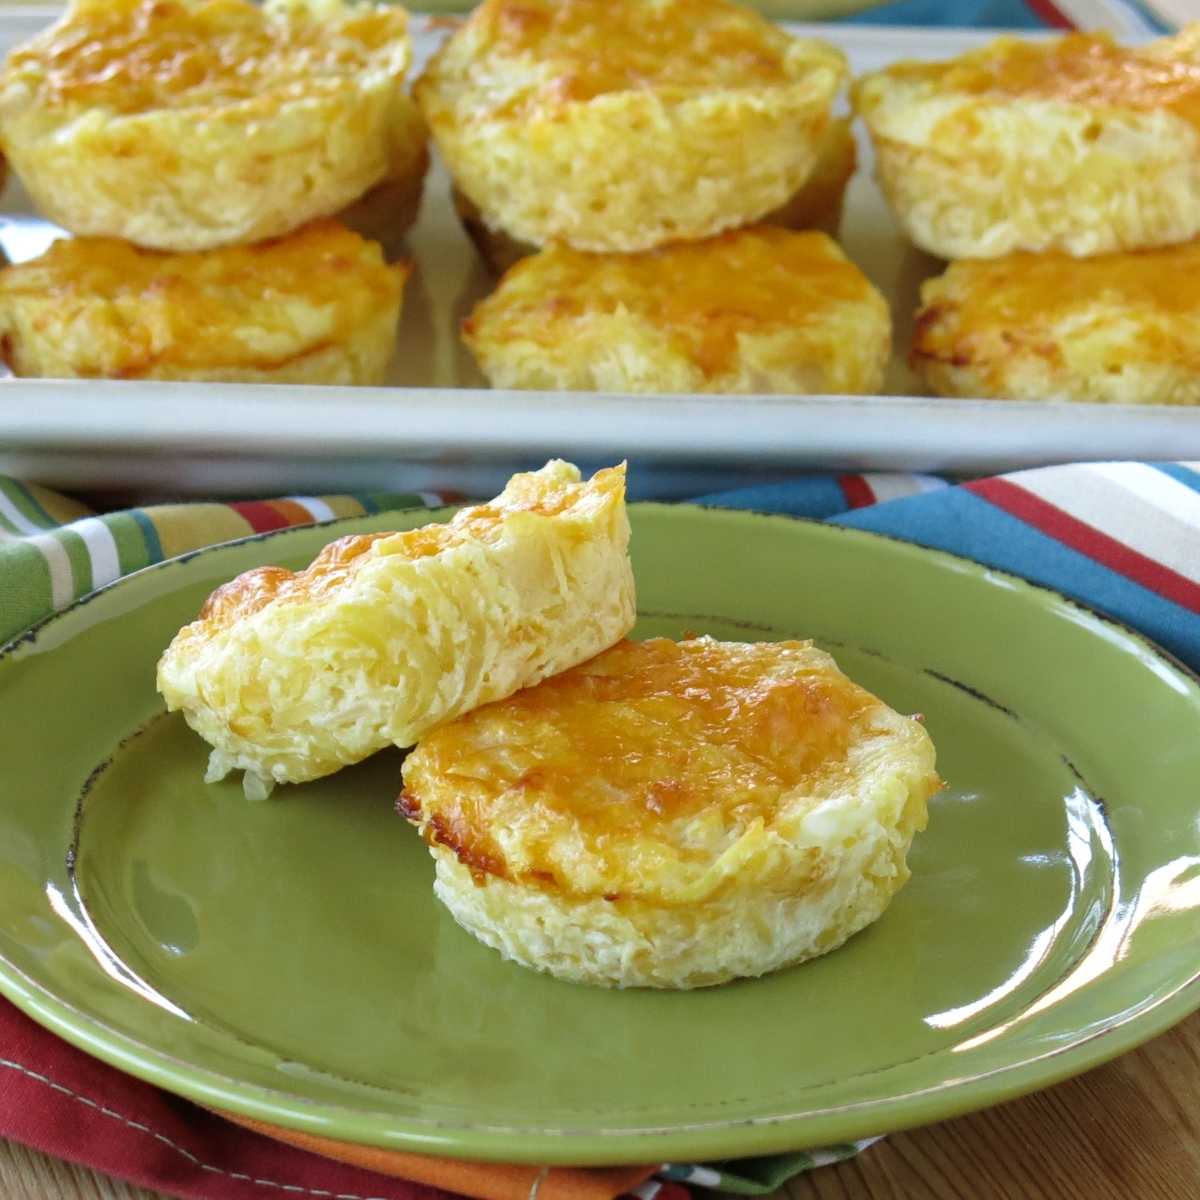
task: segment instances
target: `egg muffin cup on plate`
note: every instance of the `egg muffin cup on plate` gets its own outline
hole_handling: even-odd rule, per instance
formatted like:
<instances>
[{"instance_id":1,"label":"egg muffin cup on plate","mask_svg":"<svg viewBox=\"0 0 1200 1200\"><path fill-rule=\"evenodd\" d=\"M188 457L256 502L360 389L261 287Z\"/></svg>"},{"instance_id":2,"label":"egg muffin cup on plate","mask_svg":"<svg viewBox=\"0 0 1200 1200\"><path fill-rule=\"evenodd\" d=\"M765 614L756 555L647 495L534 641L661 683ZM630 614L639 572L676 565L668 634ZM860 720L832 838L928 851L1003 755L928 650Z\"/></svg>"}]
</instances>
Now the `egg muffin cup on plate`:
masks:
<instances>
[{"instance_id":1,"label":"egg muffin cup on plate","mask_svg":"<svg viewBox=\"0 0 1200 1200\"><path fill-rule=\"evenodd\" d=\"M76 0L57 23L10 53L0 74L0 132L7 154L41 212L76 234L121 238L149 248L189 251L280 236L315 218L334 214L384 179L393 163L412 156L396 146L420 127L404 116L403 78L410 58L406 13L400 8L326 0L270 0L261 8L244 0Z\"/></svg>"},{"instance_id":2,"label":"egg muffin cup on plate","mask_svg":"<svg viewBox=\"0 0 1200 1200\"><path fill-rule=\"evenodd\" d=\"M624 642L570 671L431 731L405 761L399 809L423 832L436 863L435 892L461 926L509 959L568 980L604 986L694 988L773 971L832 950L880 916L909 875L905 857L914 834L926 824L927 801L939 787L932 741L918 721L900 715L842 675L831 657L807 643L724 643L702 638Z\"/></svg>"},{"instance_id":3,"label":"egg muffin cup on plate","mask_svg":"<svg viewBox=\"0 0 1200 1200\"><path fill-rule=\"evenodd\" d=\"M319 384L381 384L393 354L408 264L386 265L379 246L327 219L282 238L251 245L177 254L145 250L116 239L76 238L57 241L39 258L0 269L0 355L18 377L181 380Z\"/></svg>"},{"instance_id":4,"label":"egg muffin cup on plate","mask_svg":"<svg viewBox=\"0 0 1200 1200\"><path fill-rule=\"evenodd\" d=\"M880 388L891 345L891 315L881 295L827 235L759 226L692 243L678 243L642 254L615 255L588 254L555 246L517 262L463 324L464 340L494 387L652 393L872 393Z\"/></svg>"},{"instance_id":5,"label":"egg muffin cup on plate","mask_svg":"<svg viewBox=\"0 0 1200 1200\"><path fill-rule=\"evenodd\" d=\"M850 120L844 116L831 119L821 139L816 163L810 175L790 199L755 223L797 230L817 229L836 238L841 222L845 190L856 167L857 149ZM452 200L461 224L488 268L499 276L522 258L537 252L540 247L517 240L487 224L479 209L455 186L452 191Z\"/></svg>"},{"instance_id":6,"label":"egg muffin cup on plate","mask_svg":"<svg viewBox=\"0 0 1200 1200\"><path fill-rule=\"evenodd\" d=\"M540 246L557 241L591 251L638 251L672 240L701 238L757 220L792 197L812 171L846 67L842 53L820 42L793 37L729 0L485 0L435 55L413 89L456 185L481 214L485 224L517 241Z\"/></svg>"},{"instance_id":7,"label":"egg muffin cup on plate","mask_svg":"<svg viewBox=\"0 0 1200 1200\"><path fill-rule=\"evenodd\" d=\"M1100 34L1073 34L1048 42L1027 42L1008 36L948 62L902 62L863 77L852 88L853 100L874 141L879 181L906 234L922 249L947 259L996 257L1017 251L1060 251L1079 257L1183 242L1200 234L1200 29L1199 25L1146 46L1126 50Z\"/></svg>"},{"instance_id":8,"label":"egg muffin cup on plate","mask_svg":"<svg viewBox=\"0 0 1200 1200\"><path fill-rule=\"evenodd\" d=\"M961 261L923 285L910 364L935 393L944 396L1080 401L1116 404L1200 404L1200 242L1162 249L1077 260L1060 254L1012 256L993 260Z\"/></svg>"},{"instance_id":9,"label":"egg muffin cup on plate","mask_svg":"<svg viewBox=\"0 0 1200 1200\"><path fill-rule=\"evenodd\" d=\"M244 573L212 594L196 620L178 633L158 663L158 687L170 711L182 710L189 725L212 745L209 779L243 769L247 796L262 797L277 783L302 782L330 774L391 744L410 746L430 728L478 705L499 699L596 654L626 634L634 623L634 583L629 559L624 467L605 470L582 482L577 468L555 459L537 472L515 475L494 501L461 510L451 521L406 532L350 536L331 543L300 573L270 566Z\"/></svg>"}]
</instances>

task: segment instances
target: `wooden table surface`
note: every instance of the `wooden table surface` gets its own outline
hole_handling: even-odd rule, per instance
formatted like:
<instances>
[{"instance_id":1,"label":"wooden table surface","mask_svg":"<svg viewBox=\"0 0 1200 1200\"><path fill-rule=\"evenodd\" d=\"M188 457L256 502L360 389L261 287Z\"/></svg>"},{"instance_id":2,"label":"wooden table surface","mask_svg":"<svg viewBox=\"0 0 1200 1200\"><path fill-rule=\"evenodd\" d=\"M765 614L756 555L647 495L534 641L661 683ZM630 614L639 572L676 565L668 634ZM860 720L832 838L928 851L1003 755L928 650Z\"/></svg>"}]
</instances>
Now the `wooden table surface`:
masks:
<instances>
[{"instance_id":1,"label":"wooden table surface","mask_svg":"<svg viewBox=\"0 0 1200 1200\"><path fill-rule=\"evenodd\" d=\"M856 1160L821 1169L793 1181L772 1200L1112 1200L1196 1200L1200 1195L1200 1012L1155 1041L1085 1075L1029 1097L962 1118L885 1139ZM0 1140L0 1196L5 1200L159 1200L160 1194L134 1188Z\"/></svg>"}]
</instances>

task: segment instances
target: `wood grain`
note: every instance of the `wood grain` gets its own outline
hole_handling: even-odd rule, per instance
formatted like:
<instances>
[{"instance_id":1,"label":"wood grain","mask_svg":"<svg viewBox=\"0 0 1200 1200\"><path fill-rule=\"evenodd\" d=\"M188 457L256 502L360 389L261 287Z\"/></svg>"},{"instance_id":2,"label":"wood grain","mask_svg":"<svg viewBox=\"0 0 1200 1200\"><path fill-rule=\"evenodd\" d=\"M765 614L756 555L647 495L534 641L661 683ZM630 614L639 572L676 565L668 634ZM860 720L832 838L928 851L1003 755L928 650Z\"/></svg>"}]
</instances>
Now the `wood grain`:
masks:
<instances>
[{"instance_id":1,"label":"wood grain","mask_svg":"<svg viewBox=\"0 0 1200 1200\"><path fill-rule=\"evenodd\" d=\"M80 1167L44 1155L15 1143L0 1141L0 1196L7 1200L122 1200L159 1200L161 1194L134 1187Z\"/></svg>"},{"instance_id":2,"label":"wood grain","mask_svg":"<svg viewBox=\"0 0 1200 1200\"><path fill-rule=\"evenodd\" d=\"M1200 1013L1144 1047L1080 1077L1031 1096L974 1114L886 1139L856 1159L794 1179L771 1200L1195 1200L1200 1194ZM163 1200L163 1195L134 1187L0 1140L0 1196L5 1200Z\"/></svg>"},{"instance_id":3,"label":"wood grain","mask_svg":"<svg viewBox=\"0 0 1200 1200\"><path fill-rule=\"evenodd\" d=\"M794 1180L784 1189L789 1200L916 1200L1194 1200L1200 1193L1200 1017L1199 1013L1145 1047L1075 1079L1033 1095L965 1117L886 1139L858 1158Z\"/></svg>"}]
</instances>

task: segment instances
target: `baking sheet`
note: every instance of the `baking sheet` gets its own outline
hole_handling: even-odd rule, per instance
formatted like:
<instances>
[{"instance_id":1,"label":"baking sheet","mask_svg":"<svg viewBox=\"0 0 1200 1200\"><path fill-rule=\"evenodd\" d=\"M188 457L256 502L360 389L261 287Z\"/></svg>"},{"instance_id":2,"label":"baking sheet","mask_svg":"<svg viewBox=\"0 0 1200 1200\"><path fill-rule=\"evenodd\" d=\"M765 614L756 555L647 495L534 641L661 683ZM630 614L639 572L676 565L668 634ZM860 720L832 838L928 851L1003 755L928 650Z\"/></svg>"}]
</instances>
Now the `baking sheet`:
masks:
<instances>
[{"instance_id":1,"label":"baking sheet","mask_svg":"<svg viewBox=\"0 0 1200 1200\"><path fill-rule=\"evenodd\" d=\"M0 471L63 487L156 489L178 494L324 488L482 486L511 467L558 455L594 461L625 457L672 472L682 492L703 489L705 479L808 467L980 472L1074 459L1200 457L1200 410L924 399L904 361L921 281L942 267L903 240L870 174L870 150L863 142L859 170L849 186L841 237L844 247L888 298L893 310L896 351L886 379L887 397L612 396L587 393L553 394L488 390L456 334L458 322L493 284L453 216L445 173L435 164L409 245L417 267L408 286L389 387L365 389L292 386L5 380L0 387ZM856 74L903 57L949 57L987 41L997 31L789 25L795 32L824 37L844 48ZM0 244L14 262L39 253L58 232L31 216L25 193L14 181L0 198ZM0 50L24 38L47 22L51 10L27 9L0 13ZM417 69L445 35L446 21L417 15L412 22Z\"/></svg>"}]
</instances>

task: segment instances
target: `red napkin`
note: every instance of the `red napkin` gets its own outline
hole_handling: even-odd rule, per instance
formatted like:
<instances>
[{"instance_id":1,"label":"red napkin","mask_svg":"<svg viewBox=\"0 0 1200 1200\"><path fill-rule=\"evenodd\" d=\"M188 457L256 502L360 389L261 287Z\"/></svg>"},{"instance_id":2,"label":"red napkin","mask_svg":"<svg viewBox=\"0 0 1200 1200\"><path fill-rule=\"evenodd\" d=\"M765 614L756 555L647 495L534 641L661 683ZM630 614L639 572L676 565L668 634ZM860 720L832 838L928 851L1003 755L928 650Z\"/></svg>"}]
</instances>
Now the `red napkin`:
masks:
<instances>
[{"instance_id":1,"label":"red napkin","mask_svg":"<svg viewBox=\"0 0 1200 1200\"><path fill-rule=\"evenodd\" d=\"M554 1170L466 1163L372 1150L279 1130L293 1145L241 1126L116 1070L52 1035L0 997L0 1136L143 1186L190 1200L259 1200L289 1196L304 1200L443 1200L456 1194L434 1182L492 1200L522 1200L533 1194L543 1200L609 1200L647 1180L653 1168ZM657 1192L657 1200L682 1200L687 1190L665 1183Z\"/></svg>"}]
</instances>

